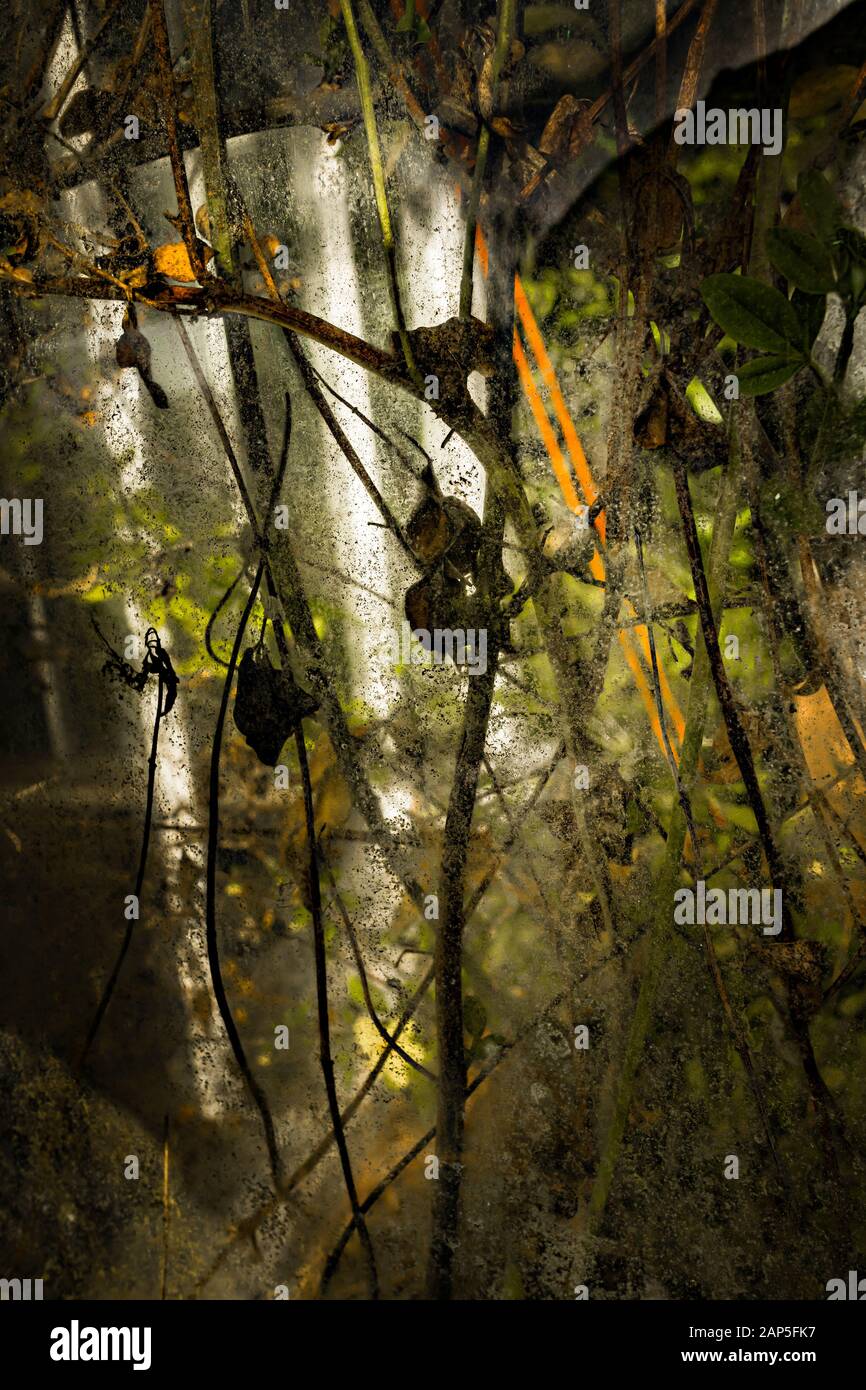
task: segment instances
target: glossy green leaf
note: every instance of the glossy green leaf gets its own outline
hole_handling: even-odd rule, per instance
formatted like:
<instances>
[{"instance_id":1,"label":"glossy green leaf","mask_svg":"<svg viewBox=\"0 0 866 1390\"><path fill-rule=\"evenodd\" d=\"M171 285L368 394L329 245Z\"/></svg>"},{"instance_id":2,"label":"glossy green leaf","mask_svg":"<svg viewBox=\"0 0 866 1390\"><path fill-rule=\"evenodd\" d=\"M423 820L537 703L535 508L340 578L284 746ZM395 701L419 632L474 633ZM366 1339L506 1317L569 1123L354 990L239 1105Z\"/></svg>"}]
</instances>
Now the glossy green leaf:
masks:
<instances>
[{"instance_id":1,"label":"glossy green leaf","mask_svg":"<svg viewBox=\"0 0 866 1390\"><path fill-rule=\"evenodd\" d=\"M805 350L810 351L821 329L826 311L826 301L824 297L807 293L799 289L795 289L791 301L799 317L803 330L803 339Z\"/></svg>"},{"instance_id":2,"label":"glossy green leaf","mask_svg":"<svg viewBox=\"0 0 866 1390\"><path fill-rule=\"evenodd\" d=\"M766 236L766 249L773 267L792 284L807 294L822 295L831 291L835 286L835 278L831 256L819 240L805 233L785 228L774 228Z\"/></svg>"},{"instance_id":3,"label":"glossy green leaf","mask_svg":"<svg viewBox=\"0 0 866 1390\"><path fill-rule=\"evenodd\" d=\"M790 379L804 364L802 359L779 355L769 355L754 359L740 366L737 372L741 396L755 396L765 394L776 389Z\"/></svg>"},{"instance_id":4,"label":"glossy green leaf","mask_svg":"<svg viewBox=\"0 0 866 1390\"><path fill-rule=\"evenodd\" d=\"M708 277L701 286L701 294L714 320L723 331L740 344L776 354L791 355L801 352L802 330L794 307L779 291L754 279L730 274L719 274Z\"/></svg>"}]
</instances>

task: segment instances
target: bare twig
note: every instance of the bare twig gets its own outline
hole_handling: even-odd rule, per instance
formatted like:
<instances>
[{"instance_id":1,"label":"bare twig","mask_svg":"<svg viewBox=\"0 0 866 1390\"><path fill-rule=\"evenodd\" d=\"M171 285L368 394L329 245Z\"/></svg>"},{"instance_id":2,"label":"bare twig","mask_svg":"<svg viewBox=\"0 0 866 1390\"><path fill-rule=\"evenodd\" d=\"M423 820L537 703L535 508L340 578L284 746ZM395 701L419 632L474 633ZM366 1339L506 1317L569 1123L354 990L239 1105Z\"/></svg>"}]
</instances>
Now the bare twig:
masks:
<instances>
[{"instance_id":1,"label":"bare twig","mask_svg":"<svg viewBox=\"0 0 866 1390\"><path fill-rule=\"evenodd\" d=\"M223 981L216 922L216 874L219 833L220 762L223 734L232 684L249 618L255 604L265 569L265 559L252 505L247 505L257 534L260 556L253 582L237 628L223 686L212 746L210 763L205 908L206 945L214 997L238 1066L260 1115L274 1184L279 1192L282 1173L274 1123L265 1093L249 1065L238 1029L233 1016ZM283 448L272 490L272 498L279 494L287 462L291 429L291 403L287 395ZM241 475L214 403L213 408L237 481ZM198 362L193 352L190 361Z\"/></svg>"},{"instance_id":2,"label":"bare twig","mask_svg":"<svg viewBox=\"0 0 866 1390\"><path fill-rule=\"evenodd\" d=\"M678 804L670 819L664 859L654 886L649 952L623 1056L614 1108L603 1138L592 1191L586 1208L577 1219L584 1235L591 1235L594 1227L603 1219L626 1129L634 1089L653 1012L672 927L672 895L679 876L687 824ZM712 681L705 644L698 644L691 683L679 768L684 784L690 787L696 778ZM712 593L714 597L723 591L736 514L736 469L729 463L719 497L711 558Z\"/></svg>"},{"instance_id":3,"label":"bare twig","mask_svg":"<svg viewBox=\"0 0 866 1390\"><path fill-rule=\"evenodd\" d=\"M628 87L657 51L660 41L657 36L647 46L625 69L622 75L623 86ZM550 158L541 169L536 172L520 192L519 199L521 204L531 199L539 186L545 182L554 169L554 161ZM585 128L591 132L591 128L599 119L614 96L614 90L612 85L594 101L585 114ZM700 0L684 0L678 11L668 21L666 35L668 40L698 4ZM572 152L572 162L577 161L584 152L585 146L591 139L591 134L589 139Z\"/></svg>"},{"instance_id":4,"label":"bare twig","mask_svg":"<svg viewBox=\"0 0 866 1390\"><path fill-rule=\"evenodd\" d=\"M364 1216L360 1208L337 1095L333 1059L331 1054L326 951L311 782L302 725L299 721L295 730L295 744L301 772L309 858L310 903L312 911L320 1058L335 1140L354 1220L368 1263L372 1298L378 1298L379 1286L375 1256Z\"/></svg>"},{"instance_id":5,"label":"bare twig","mask_svg":"<svg viewBox=\"0 0 866 1390\"><path fill-rule=\"evenodd\" d=\"M783 1185L787 1188L787 1179L776 1148L767 1107L746 1033L735 1014L726 987L708 925L703 922L703 935L708 966L735 1046L748 1078L771 1152ZM641 536L636 527L635 536L639 566L643 588L643 606L650 649L654 696L668 762L692 843L696 878L703 879L702 856L689 797L674 756L669 737L661 689Z\"/></svg>"},{"instance_id":6,"label":"bare twig","mask_svg":"<svg viewBox=\"0 0 866 1390\"><path fill-rule=\"evenodd\" d=\"M759 785L750 745L741 721L722 660L691 503L685 465L674 453L674 476L677 498L684 530L703 636L715 688L733 752L744 781L773 883L781 887L786 878L785 867L775 841ZM810 1093L818 1114L825 1157L832 1171L838 1171L833 1139L833 1122L840 1123L836 1106L817 1065L807 1018L788 987L789 1012ZM793 923L784 891L782 901L782 937L790 942L794 937Z\"/></svg>"},{"instance_id":7,"label":"bare twig","mask_svg":"<svg viewBox=\"0 0 866 1390\"><path fill-rule=\"evenodd\" d=\"M366 968L360 948L355 930L338 888L330 865L323 858L323 866L330 879L335 901L347 933L359 975L364 999L368 1014L381 1038L408 1066L434 1083L438 1080L435 1075L403 1049L396 1038L388 1033L375 1008L370 991Z\"/></svg>"},{"instance_id":8,"label":"bare twig","mask_svg":"<svg viewBox=\"0 0 866 1390\"><path fill-rule=\"evenodd\" d=\"M515 22L515 0L498 0L497 31L492 63L490 86L492 107L485 115L477 143L476 160L471 191L467 208L459 299L459 317L467 320L471 314L476 233L479 207L483 188L490 142L490 121L494 115L499 80L510 50Z\"/></svg>"},{"instance_id":9,"label":"bare twig","mask_svg":"<svg viewBox=\"0 0 866 1390\"><path fill-rule=\"evenodd\" d=\"M148 776L141 848L134 890L134 915L129 916L120 949L112 971L105 985L81 1052L78 1063L78 1071L83 1069L113 995L120 973L131 943L140 906L147 864L153 809L159 735L163 709L164 683L160 673L148 768Z\"/></svg>"},{"instance_id":10,"label":"bare twig","mask_svg":"<svg viewBox=\"0 0 866 1390\"><path fill-rule=\"evenodd\" d=\"M388 202L368 65L356 24L351 0L339 0L355 66L374 185L375 196L387 269L389 290L396 329L399 336L407 371L416 384L423 384L415 363L403 313L397 273L395 244Z\"/></svg>"},{"instance_id":11,"label":"bare twig","mask_svg":"<svg viewBox=\"0 0 866 1390\"><path fill-rule=\"evenodd\" d=\"M168 141L169 153L177 201L180 229L193 271L199 281L203 282L206 274L199 248L185 167L178 137L177 114L169 39L163 0L149 0L153 35L162 87L162 106Z\"/></svg>"},{"instance_id":12,"label":"bare twig","mask_svg":"<svg viewBox=\"0 0 866 1390\"><path fill-rule=\"evenodd\" d=\"M780 885L785 879L784 865L776 844L760 787L750 745L738 711L722 659L715 619L713 614L691 501L685 464L674 452L673 467L677 498L682 522L702 631L714 684L733 752L743 778L773 882ZM785 916L784 933L789 940L794 934L788 909L782 904Z\"/></svg>"},{"instance_id":13,"label":"bare twig","mask_svg":"<svg viewBox=\"0 0 866 1390\"><path fill-rule=\"evenodd\" d=\"M329 1151L334 1141L334 1131L330 1130L289 1177L278 1195L260 1207L240 1225L218 1255L209 1269L196 1285L196 1291L202 1290L222 1266L230 1251L239 1240L251 1237L260 1226L316 1168ZM524 812L502 846L499 855L478 884L466 903L465 918L469 922L491 884L497 877L522 832L528 814L534 808L565 753L565 746L560 744L551 760L539 775ZM374 1086L393 1050L390 1042L385 1047L353 1098L340 1114L344 1126L348 1124ZM406 1005L393 1031L392 1039L397 1039L414 1016L433 980L434 973L432 965L425 973L413 995Z\"/></svg>"},{"instance_id":14,"label":"bare twig","mask_svg":"<svg viewBox=\"0 0 866 1390\"><path fill-rule=\"evenodd\" d=\"M465 1097L467 1101L508 1055L514 1046L549 1017L562 1001L564 994L559 992L525 1028L521 1029L514 1041L503 1047L488 1058L467 1087ZM384 1193L436 1136L436 1127L432 1126L415 1143L388 1171L369 1193L360 1206L365 1215L378 1201ZM325 1293L336 1272L340 1259L356 1223L350 1221L326 1260L321 1282L321 1293Z\"/></svg>"},{"instance_id":15,"label":"bare twig","mask_svg":"<svg viewBox=\"0 0 866 1390\"><path fill-rule=\"evenodd\" d=\"M178 318L175 323L185 351L201 394L207 405L212 421L222 443L237 487L253 532L257 547L261 549L263 545L263 532L257 517L254 503L227 431L183 320Z\"/></svg>"},{"instance_id":16,"label":"bare twig","mask_svg":"<svg viewBox=\"0 0 866 1390\"><path fill-rule=\"evenodd\" d=\"M117 11L120 7L120 0L112 0L101 17L87 41L80 48L75 59L65 75L55 95L41 113L44 120L50 122L56 119L63 107L78 77L88 60L98 48L104 32L112 22Z\"/></svg>"},{"instance_id":17,"label":"bare twig","mask_svg":"<svg viewBox=\"0 0 866 1390\"><path fill-rule=\"evenodd\" d=\"M655 81L656 86L655 105L656 122L660 124L666 116L667 86L667 34L668 30L667 13L667 0L655 0L655 37L656 48Z\"/></svg>"}]
</instances>

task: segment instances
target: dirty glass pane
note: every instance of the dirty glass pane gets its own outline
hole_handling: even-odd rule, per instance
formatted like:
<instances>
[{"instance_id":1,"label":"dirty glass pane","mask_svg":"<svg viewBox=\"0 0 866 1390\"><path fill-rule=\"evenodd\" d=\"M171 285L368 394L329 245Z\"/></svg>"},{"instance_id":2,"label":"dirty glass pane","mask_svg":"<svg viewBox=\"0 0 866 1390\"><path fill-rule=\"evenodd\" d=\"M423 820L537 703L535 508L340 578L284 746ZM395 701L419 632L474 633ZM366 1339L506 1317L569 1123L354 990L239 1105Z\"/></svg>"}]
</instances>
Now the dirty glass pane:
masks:
<instances>
[{"instance_id":1,"label":"dirty glass pane","mask_svg":"<svg viewBox=\"0 0 866 1390\"><path fill-rule=\"evenodd\" d=\"M9 0L0 55L0 512L3 932L0 938L3 1274L59 1299L744 1300L848 1298L863 1252L866 840L864 365L866 45L863 5L842 0L603 0L545 5L513 0L127 0Z\"/></svg>"}]
</instances>

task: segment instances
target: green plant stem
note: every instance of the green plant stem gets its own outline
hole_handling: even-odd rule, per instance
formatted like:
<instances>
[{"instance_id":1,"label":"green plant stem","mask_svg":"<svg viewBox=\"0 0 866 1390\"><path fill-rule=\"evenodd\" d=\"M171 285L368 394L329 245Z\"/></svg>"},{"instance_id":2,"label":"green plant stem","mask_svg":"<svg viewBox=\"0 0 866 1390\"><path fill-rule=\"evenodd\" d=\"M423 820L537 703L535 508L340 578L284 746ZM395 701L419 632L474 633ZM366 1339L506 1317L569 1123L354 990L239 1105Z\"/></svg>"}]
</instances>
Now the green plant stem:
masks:
<instances>
[{"instance_id":1,"label":"green plant stem","mask_svg":"<svg viewBox=\"0 0 866 1390\"><path fill-rule=\"evenodd\" d=\"M178 222L193 272L201 284L205 280L205 270L199 249L179 135L173 73L167 25L163 0L149 0L152 31L161 85L161 101L167 136L169 154L178 206Z\"/></svg>"},{"instance_id":2,"label":"green plant stem","mask_svg":"<svg viewBox=\"0 0 866 1390\"><path fill-rule=\"evenodd\" d=\"M274 1124L267 1098L250 1065L229 1002L222 974L216 922L216 868L219 839L219 789L220 759L224 729L233 680L248 621L257 597L265 563L260 560L236 633L224 681L219 712L212 746L209 787L209 811L206 868L206 946L214 998L237 1064L261 1118L272 1178L277 1192L281 1183L281 1165Z\"/></svg>"},{"instance_id":3,"label":"green plant stem","mask_svg":"<svg viewBox=\"0 0 866 1390\"><path fill-rule=\"evenodd\" d=\"M412 121L421 132L425 133L426 123L426 116L407 81L400 64L396 61L375 15L369 0L357 0L357 6L361 21L367 34L393 88L401 98Z\"/></svg>"},{"instance_id":4,"label":"green plant stem","mask_svg":"<svg viewBox=\"0 0 866 1390\"><path fill-rule=\"evenodd\" d=\"M395 245L386 189L384 169L379 140L368 65L356 24L351 0L339 0L354 61L373 180L375 197L387 270L389 290L394 318L407 370L416 386L422 381L415 363L402 309L397 274Z\"/></svg>"},{"instance_id":5,"label":"green plant stem","mask_svg":"<svg viewBox=\"0 0 866 1390\"><path fill-rule=\"evenodd\" d=\"M234 247L235 236L232 223L232 189L219 95L218 78L213 40L213 0L182 0L185 32L190 48L192 84L211 241L215 249L218 272L237 291L242 291L242 279ZM225 324L229 363L247 446L250 471L270 481L270 458L249 322L228 317Z\"/></svg>"},{"instance_id":6,"label":"green plant stem","mask_svg":"<svg viewBox=\"0 0 866 1390\"><path fill-rule=\"evenodd\" d=\"M151 832L160 725L162 717L164 686L161 675L158 684L158 694L148 764L148 776L141 848L134 890L134 894L139 911L146 870ZM136 918L131 917L128 921L115 965L105 986L80 1055L77 1068L79 1072L83 1069L110 1003L133 937Z\"/></svg>"},{"instance_id":7,"label":"green plant stem","mask_svg":"<svg viewBox=\"0 0 866 1390\"><path fill-rule=\"evenodd\" d=\"M232 281L235 271L226 189L226 153L224 141L220 137L218 94L212 37L211 0L182 0L185 36L190 47L192 84L197 127L201 151L201 162L210 227L208 238L216 251L219 269Z\"/></svg>"},{"instance_id":8,"label":"green plant stem","mask_svg":"<svg viewBox=\"0 0 866 1390\"><path fill-rule=\"evenodd\" d=\"M372 1299L379 1299L379 1282L375 1255L364 1215L360 1208L337 1096L334 1065L331 1051L326 949L311 781L302 725L299 721L295 729L295 743L301 774L309 859L310 902L312 912L320 1059L334 1135L340 1159L344 1181L354 1220L368 1264Z\"/></svg>"},{"instance_id":9,"label":"green plant stem","mask_svg":"<svg viewBox=\"0 0 866 1390\"><path fill-rule=\"evenodd\" d=\"M468 319L471 313L474 271L475 247L478 214L490 140L489 127L485 124L482 128L477 144L475 170L467 208L458 312L461 319Z\"/></svg>"},{"instance_id":10,"label":"green plant stem","mask_svg":"<svg viewBox=\"0 0 866 1390\"><path fill-rule=\"evenodd\" d=\"M679 875L687 828L686 817L678 801L672 811L664 858L653 897L653 914L647 960L627 1042L613 1114L603 1141L601 1155L588 1206L582 1216L583 1236L590 1236L604 1214L625 1131L636 1078L652 1017L660 975L673 925L673 895ZM690 796L696 776L706 716L713 685L708 654L702 637L698 638L679 767L679 777L686 796ZM727 564L733 538L739 491L739 473L735 449L722 481L712 545L709 584L715 610L721 610Z\"/></svg>"},{"instance_id":11,"label":"green plant stem","mask_svg":"<svg viewBox=\"0 0 866 1390\"><path fill-rule=\"evenodd\" d=\"M485 175L490 143L490 128L487 120L493 115L492 109L483 122L477 144L475 169L467 210L459 300L459 318L466 320L471 314L476 232L480 201ZM492 66L491 87L491 99L494 109L500 74L510 51L515 21L515 0L500 0L498 11L498 26Z\"/></svg>"}]
</instances>

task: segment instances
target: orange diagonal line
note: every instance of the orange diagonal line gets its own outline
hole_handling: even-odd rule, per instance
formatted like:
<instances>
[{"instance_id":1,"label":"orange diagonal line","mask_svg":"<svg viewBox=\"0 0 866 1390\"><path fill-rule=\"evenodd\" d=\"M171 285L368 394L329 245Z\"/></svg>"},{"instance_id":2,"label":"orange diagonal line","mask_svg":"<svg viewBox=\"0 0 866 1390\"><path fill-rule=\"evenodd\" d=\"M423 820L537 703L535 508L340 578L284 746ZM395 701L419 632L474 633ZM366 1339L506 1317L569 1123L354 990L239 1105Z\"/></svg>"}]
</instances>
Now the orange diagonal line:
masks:
<instances>
[{"instance_id":1,"label":"orange diagonal line","mask_svg":"<svg viewBox=\"0 0 866 1390\"><path fill-rule=\"evenodd\" d=\"M659 684L663 705L671 720L677 740L681 743L685 730L685 721L673 691L670 686L662 662L658 661ZM639 642L647 667L651 670L651 654L646 625L639 625L634 630L635 639ZM629 604L633 611L633 605Z\"/></svg>"},{"instance_id":2,"label":"orange diagonal line","mask_svg":"<svg viewBox=\"0 0 866 1390\"><path fill-rule=\"evenodd\" d=\"M550 456L552 467L568 507L576 512L581 504L567 467L564 457L532 374L516 328L514 328L513 355L521 384L525 392L544 444Z\"/></svg>"},{"instance_id":3,"label":"orange diagonal line","mask_svg":"<svg viewBox=\"0 0 866 1390\"><path fill-rule=\"evenodd\" d=\"M655 701L630 633L620 631L618 635L621 646L648 715L651 727L663 754L666 756L665 741ZM679 762L678 750L675 742L671 739L671 747L675 761Z\"/></svg>"},{"instance_id":4,"label":"orange diagonal line","mask_svg":"<svg viewBox=\"0 0 866 1390\"><path fill-rule=\"evenodd\" d=\"M591 506L596 499L597 492L586 456L563 397L554 369L520 278L515 276L515 306L528 343L536 359L544 382L550 392L552 404L571 458L577 478L587 504ZM602 512L597 519L597 528L601 541L605 540L605 518Z\"/></svg>"},{"instance_id":5,"label":"orange diagonal line","mask_svg":"<svg viewBox=\"0 0 866 1390\"><path fill-rule=\"evenodd\" d=\"M573 512L577 512L581 504L567 467L566 463L540 394L536 386L516 328L514 334L513 353L520 381L539 429L540 435L549 455L552 467L566 503ZM604 567L597 549L593 554L590 564L590 569L595 579L604 580Z\"/></svg>"},{"instance_id":6,"label":"orange diagonal line","mask_svg":"<svg viewBox=\"0 0 866 1390\"><path fill-rule=\"evenodd\" d=\"M515 328L513 349L519 377L549 456L553 470L567 505L573 511L577 510L579 502L560 447L543 402L533 379L518 333ZM648 636L645 626L640 626L632 632L619 634L619 640L634 677L661 749L665 752L663 735L654 699L636 650L638 642L648 667L652 664ZM663 668L659 662L659 682L663 703L669 714L673 725L676 741L681 741L684 731L684 720ZM594 551L590 565L591 574L599 580L604 579L604 567L598 551ZM630 603L632 616L636 616Z\"/></svg>"},{"instance_id":7,"label":"orange diagonal line","mask_svg":"<svg viewBox=\"0 0 866 1390\"><path fill-rule=\"evenodd\" d=\"M519 275L515 275L515 307L529 346L535 358L545 385L550 393L555 415L562 431L581 491L587 504L591 506L598 494L584 450L570 415L542 336ZM476 250L484 275L488 274L489 254L480 224L476 229ZM596 526L601 539L605 539L605 518L602 512L597 519Z\"/></svg>"},{"instance_id":8,"label":"orange diagonal line","mask_svg":"<svg viewBox=\"0 0 866 1390\"><path fill-rule=\"evenodd\" d=\"M552 467L567 505L575 512L579 504L577 495L543 402L533 379L518 333L514 331L514 356L519 376L544 443L550 457ZM632 633L619 632L619 639L656 737L664 754L664 739L655 702L636 649L635 639ZM598 552L594 551L590 565L594 577L604 579L604 567ZM640 628L640 632L648 661L649 645L645 628ZM663 669L659 666L660 684L664 699L667 685ZM683 732L673 717L680 739ZM674 704L672 692L667 687L667 695ZM681 726L683 717L675 709Z\"/></svg>"},{"instance_id":9,"label":"orange diagonal line","mask_svg":"<svg viewBox=\"0 0 866 1390\"><path fill-rule=\"evenodd\" d=\"M519 318L548 390L586 503L591 506L598 495L585 453L572 421L547 350L519 276L515 276L515 305ZM515 327L513 353L519 378L550 459L552 468L567 506L576 512L580 503L560 446L534 379L518 333ZM649 667L651 660L648 637L645 625L630 632L619 632L618 637L661 751L666 754L663 734L655 702L638 651L638 642ZM659 683L663 703L671 718L674 730L673 751L677 758L676 741L681 741L684 733L684 720L663 668L659 662ZM484 276L488 273L490 256L480 224L476 229L476 251ZM589 567L594 578L603 579L605 570L597 549L593 554ZM600 543L604 544L605 534L604 515L600 513L595 523Z\"/></svg>"}]
</instances>

